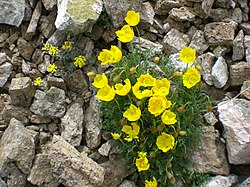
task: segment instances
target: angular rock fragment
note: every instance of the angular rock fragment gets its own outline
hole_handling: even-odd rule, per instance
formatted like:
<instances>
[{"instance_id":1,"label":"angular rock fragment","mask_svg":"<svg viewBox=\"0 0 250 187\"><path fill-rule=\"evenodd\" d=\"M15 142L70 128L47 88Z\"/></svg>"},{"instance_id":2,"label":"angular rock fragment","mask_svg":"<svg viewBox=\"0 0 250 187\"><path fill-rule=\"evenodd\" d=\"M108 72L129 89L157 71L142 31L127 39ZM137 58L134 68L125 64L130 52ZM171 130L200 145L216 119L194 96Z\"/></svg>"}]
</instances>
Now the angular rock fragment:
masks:
<instances>
[{"instance_id":1,"label":"angular rock fragment","mask_svg":"<svg viewBox=\"0 0 250 187\"><path fill-rule=\"evenodd\" d=\"M240 30L238 34L233 41L233 51L232 60L234 61L241 60L244 56L244 34L243 30Z\"/></svg>"},{"instance_id":2,"label":"angular rock fragment","mask_svg":"<svg viewBox=\"0 0 250 187\"><path fill-rule=\"evenodd\" d=\"M250 63L248 62L240 62L230 66L230 85L234 86L241 85L242 85L244 81L249 80L250 74Z\"/></svg>"},{"instance_id":3,"label":"angular rock fragment","mask_svg":"<svg viewBox=\"0 0 250 187\"><path fill-rule=\"evenodd\" d=\"M174 8L169 12L169 16L173 19L177 21L190 21L190 22L195 20L195 16L193 12L191 11L186 7L181 7L179 8Z\"/></svg>"},{"instance_id":4,"label":"angular rock fragment","mask_svg":"<svg viewBox=\"0 0 250 187\"><path fill-rule=\"evenodd\" d=\"M241 86L241 90L240 93L241 91L241 96L247 98L249 101L250 99L250 80L246 80L245 82L244 80L242 87Z\"/></svg>"},{"instance_id":5,"label":"angular rock fragment","mask_svg":"<svg viewBox=\"0 0 250 187\"><path fill-rule=\"evenodd\" d=\"M155 9L156 14L160 15L164 15L168 13L169 13L169 11L173 8L178 8L182 6L183 6L183 2L180 0L159 0L156 2Z\"/></svg>"},{"instance_id":6,"label":"angular rock fragment","mask_svg":"<svg viewBox=\"0 0 250 187\"><path fill-rule=\"evenodd\" d=\"M2 63L4 64L0 65L0 88L4 86L8 80L12 72L13 66L11 63L5 62L7 63Z\"/></svg>"},{"instance_id":7,"label":"angular rock fragment","mask_svg":"<svg viewBox=\"0 0 250 187\"><path fill-rule=\"evenodd\" d=\"M206 41L205 39L204 32L200 30L197 30L194 34L192 38L191 42L189 46L190 47L196 50L198 54L203 54L205 50L206 51L207 50L209 46Z\"/></svg>"},{"instance_id":8,"label":"angular rock fragment","mask_svg":"<svg viewBox=\"0 0 250 187\"><path fill-rule=\"evenodd\" d=\"M211 71L213 83L216 88L222 88L227 82L229 78L229 74L227 64L224 58L223 57L219 57L217 61L215 63L212 68L212 73Z\"/></svg>"},{"instance_id":9,"label":"angular rock fragment","mask_svg":"<svg viewBox=\"0 0 250 187\"><path fill-rule=\"evenodd\" d=\"M57 0L42 0L44 6L46 10L47 10L51 11L53 8L54 7L57 5Z\"/></svg>"},{"instance_id":10,"label":"angular rock fragment","mask_svg":"<svg viewBox=\"0 0 250 187\"><path fill-rule=\"evenodd\" d=\"M236 175L232 175L226 176L216 175L218 176L213 177L208 181L201 184L200 187L227 187L234 186L238 181L238 177Z\"/></svg>"},{"instance_id":11,"label":"angular rock fragment","mask_svg":"<svg viewBox=\"0 0 250 187\"><path fill-rule=\"evenodd\" d=\"M31 44L24 39L20 37L19 38L17 42L18 49L23 58L27 59L25 60L30 60L32 56L34 49Z\"/></svg>"}]
</instances>

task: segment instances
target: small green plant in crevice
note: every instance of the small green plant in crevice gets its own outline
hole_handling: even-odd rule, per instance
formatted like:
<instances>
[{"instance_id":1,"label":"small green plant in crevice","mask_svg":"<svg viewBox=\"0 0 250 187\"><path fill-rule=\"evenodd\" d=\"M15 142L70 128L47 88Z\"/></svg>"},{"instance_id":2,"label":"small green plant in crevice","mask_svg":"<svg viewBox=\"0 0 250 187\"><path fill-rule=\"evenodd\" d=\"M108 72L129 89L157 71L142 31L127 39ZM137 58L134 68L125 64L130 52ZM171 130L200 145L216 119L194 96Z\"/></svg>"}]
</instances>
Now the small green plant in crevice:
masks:
<instances>
[{"instance_id":1,"label":"small green plant in crevice","mask_svg":"<svg viewBox=\"0 0 250 187\"><path fill-rule=\"evenodd\" d=\"M207 175L192 173L190 169L189 158L189 150L199 141L200 135L200 127L204 125L202 117L207 111L207 106L211 104L209 97L202 91L201 77L199 72L200 68L199 66L188 67L182 71L174 71L166 57L155 58L148 52L139 52L133 48L131 53L122 56L122 52L117 46L111 46L111 49L103 49L98 58L102 65L111 64L115 67L109 74L102 73L95 76L93 84L98 90L96 95L101 101L101 108L103 120L103 129L111 133L112 137L119 143L121 157L126 159L132 170L135 179L144 183L145 187L168 186L173 186L177 180L181 180L186 186L190 186L201 183ZM134 37L134 33L133 28L139 23L140 17L139 13L129 10L125 19L128 24L124 26L115 33L121 42L126 43L130 42ZM180 59L188 64L193 64L196 57L196 51L188 47L184 47L180 52Z\"/></svg>"}]
</instances>

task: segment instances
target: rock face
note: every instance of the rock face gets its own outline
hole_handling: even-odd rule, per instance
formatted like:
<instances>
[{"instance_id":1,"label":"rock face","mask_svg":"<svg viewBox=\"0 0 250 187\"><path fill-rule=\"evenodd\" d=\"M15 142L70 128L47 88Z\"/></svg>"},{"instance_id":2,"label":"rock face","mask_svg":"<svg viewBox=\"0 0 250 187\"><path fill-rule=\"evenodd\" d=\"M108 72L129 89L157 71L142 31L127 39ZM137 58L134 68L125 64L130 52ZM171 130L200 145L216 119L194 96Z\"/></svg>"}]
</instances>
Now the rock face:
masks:
<instances>
[{"instance_id":1,"label":"rock face","mask_svg":"<svg viewBox=\"0 0 250 187\"><path fill-rule=\"evenodd\" d=\"M228 73L227 64L224 58L223 57L219 57L218 60L217 60L212 68L212 77L213 83L216 88L222 88L227 82L229 77Z\"/></svg>"},{"instance_id":2,"label":"rock face","mask_svg":"<svg viewBox=\"0 0 250 187\"><path fill-rule=\"evenodd\" d=\"M4 62L1 66L0 64L0 88L4 86L6 83L12 72L13 66L13 65L7 62L5 64Z\"/></svg>"},{"instance_id":3,"label":"rock face","mask_svg":"<svg viewBox=\"0 0 250 187\"><path fill-rule=\"evenodd\" d=\"M35 155L35 139L37 134L33 131L27 130L20 122L13 118L12 118L8 127L5 131L1 139L0 144L0 175L2 179L6 179L7 183L7 186L13 187L16 186L24 187L26 182L26 177L29 173L31 168L33 159Z\"/></svg>"},{"instance_id":4,"label":"rock face","mask_svg":"<svg viewBox=\"0 0 250 187\"><path fill-rule=\"evenodd\" d=\"M59 182L66 186L83 187L81 186L88 187L102 187L104 179L104 169L91 159L83 154L81 154L62 138L62 137L54 135L52 142L46 145L45 152L47 152L50 164L52 169L53 175L57 178Z\"/></svg>"},{"instance_id":5,"label":"rock face","mask_svg":"<svg viewBox=\"0 0 250 187\"><path fill-rule=\"evenodd\" d=\"M190 159L192 163L192 166L193 170L198 172L205 173L228 175L230 170L228 162L226 158L225 151L225 145L221 142L218 131L215 131L213 126L206 126L202 128L202 134L200 140L200 145L193 151Z\"/></svg>"},{"instance_id":6,"label":"rock face","mask_svg":"<svg viewBox=\"0 0 250 187\"><path fill-rule=\"evenodd\" d=\"M250 135L249 131L250 127L250 101L249 101L242 99L232 99L232 100L224 102L218 104L218 106L219 118L223 125L225 130L225 138L227 143L227 147L229 162L236 165L239 164L250 164Z\"/></svg>"},{"instance_id":7,"label":"rock face","mask_svg":"<svg viewBox=\"0 0 250 187\"><path fill-rule=\"evenodd\" d=\"M91 28L95 22L96 22L99 17L100 13L101 13L103 4L101 0L87 0L83 1L79 0L70 1L64 0L58 0L58 13L55 24L57 29L60 30L68 32L72 32L75 34L81 33Z\"/></svg>"},{"instance_id":8,"label":"rock face","mask_svg":"<svg viewBox=\"0 0 250 187\"><path fill-rule=\"evenodd\" d=\"M21 0L22 1L10 0L2 0L4 1L0 1L0 23L3 24L7 24L19 27L24 17L25 7L25 1Z\"/></svg>"}]
</instances>

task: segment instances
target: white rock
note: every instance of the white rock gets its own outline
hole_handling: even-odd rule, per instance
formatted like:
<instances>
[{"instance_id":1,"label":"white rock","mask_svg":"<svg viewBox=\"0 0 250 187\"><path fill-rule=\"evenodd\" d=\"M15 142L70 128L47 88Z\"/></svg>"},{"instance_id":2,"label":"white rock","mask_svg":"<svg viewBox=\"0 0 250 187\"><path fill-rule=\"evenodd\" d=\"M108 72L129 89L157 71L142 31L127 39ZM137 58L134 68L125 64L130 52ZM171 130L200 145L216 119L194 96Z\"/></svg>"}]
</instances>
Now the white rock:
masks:
<instances>
[{"instance_id":1,"label":"white rock","mask_svg":"<svg viewBox=\"0 0 250 187\"><path fill-rule=\"evenodd\" d=\"M190 67L191 67L192 64L188 64L184 62L179 59L179 53L176 53L169 56L169 58L170 62L169 62L172 68L175 68L173 69L183 71L185 68Z\"/></svg>"},{"instance_id":2,"label":"white rock","mask_svg":"<svg viewBox=\"0 0 250 187\"><path fill-rule=\"evenodd\" d=\"M227 82L229 77L229 73L227 68L227 64L224 58L223 57L219 57L218 60L217 60L212 68L212 75L213 83L216 88L222 88Z\"/></svg>"},{"instance_id":3,"label":"white rock","mask_svg":"<svg viewBox=\"0 0 250 187\"><path fill-rule=\"evenodd\" d=\"M204 117L208 124L209 123L211 125L215 125L218 121L214 114L212 113L214 112L209 112L205 114Z\"/></svg>"},{"instance_id":4,"label":"white rock","mask_svg":"<svg viewBox=\"0 0 250 187\"><path fill-rule=\"evenodd\" d=\"M216 176L212 178L207 182L206 182L199 187L230 187L238 181L238 177L234 175L224 176L219 175L217 176Z\"/></svg>"}]
</instances>

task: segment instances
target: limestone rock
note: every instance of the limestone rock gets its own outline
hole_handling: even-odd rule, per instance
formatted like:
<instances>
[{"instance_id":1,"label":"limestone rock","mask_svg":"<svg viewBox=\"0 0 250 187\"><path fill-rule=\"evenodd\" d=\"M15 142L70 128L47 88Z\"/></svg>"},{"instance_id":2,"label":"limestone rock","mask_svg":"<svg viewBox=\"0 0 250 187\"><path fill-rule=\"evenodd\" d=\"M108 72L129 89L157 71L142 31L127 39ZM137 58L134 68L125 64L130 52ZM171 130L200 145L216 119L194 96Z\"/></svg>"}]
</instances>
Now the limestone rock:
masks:
<instances>
[{"instance_id":1,"label":"limestone rock","mask_svg":"<svg viewBox=\"0 0 250 187\"><path fill-rule=\"evenodd\" d=\"M180 32L176 29L172 28L164 37L163 40L163 44L165 53L170 54L180 52L180 51L183 47L188 45L189 43L189 36Z\"/></svg>"},{"instance_id":2,"label":"limestone rock","mask_svg":"<svg viewBox=\"0 0 250 187\"><path fill-rule=\"evenodd\" d=\"M220 58L218 57L223 56L227 53L225 52L228 52L228 48L226 46L222 46L221 45L217 46L213 51L213 55L214 53L215 57Z\"/></svg>"},{"instance_id":3,"label":"limestone rock","mask_svg":"<svg viewBox=\"0 0 250 187\"><path fill-rule=\"evenodd\" d=\"M248 22L243 22L245 23L241 23L239 26L244 32L246 35L250 35L250 23Z\"/></svg>"},{"instance_id":4,"label":"limestone rock","mask_svg":"<svg viewBox=\"0 0 250 187\"><path fill-rule=\"evenodd\" d=\"M250 74L250 63L248 62L240 62L230 66L230 84L233 86L242 85L244 81L249 80Z\"/></svg>"},{"instance_id":5,"label":"limestone rock","mask_svg":"<svg viewBox=\"0 0 250 187\"><path fill-rule=\"evenodd\" d=\"M55 31L56 33L56 28L54 24L54 19L53 15L51 16L44 16L42 15L39 22L40 26L39 25L39 30L44 37L48 39L49 38L54 34ZM53 45L59 46L55 44L48 41L47 42L49 43Z\"/></svg>"},{"instance_id":6,"label":"limestone rock","mask_svg":"<svg viewBox=\"0 0 250 187\"><path fill-rule=\"evenodd\" d=\"M202 134L200 138L200 142L198 146L192 150L192 155L191 153L190 158L192 165L192 169L197 172L204 173L220 174L224 175L228 175L230 170L228 162L225 153L225 145L221 142L219 132L214 130L214 126L204 126L202 129Z\"/></svg>"},{"instance_id":7,"label":"limestone rock","mask_svg":"<svg viewBox=\"0 0 250 187\"><path fill-rule=\"evenodd\" d=\"M233 41L233 51L232 60L234 61L241 60L244 56L244 34L242 29L238 34Z\"/></svg>"},{"instance_id":8,"label":"limestone rock","mask_svg":"<svg viewBox=\"0 0 250 187\"><path fill-rule=\"evenodd\" d=\"M225 60L223 57L219 57L217 61L215 63L212 68L212 77L213 83L216 88L222 88L227 83L229 76L229 74L226 61Z\"/></svg>"},{"instance_id":9,"label":"limestone rock","mask_svg":"<svg viewBox=\"0 0 250 187\"><path fill-rule=\"evenodd\" d=\"M22 22L22 21L24 17L25 8L26 6L25 1L8 0L6 1L0 1L0 23L3 24L7 24L12 25L18 27L19 27Z\"/></svg>"},{"instance_id":10,"label":"limestone rock","mask_svg":"<svg viewBox=\"0 0 250 187\"><path fill-rule=\"evenodd\" d=\"M169 12L169 16L173 19L177 21L190 21L190 22L195 20L195 16L193 12L191 11L186 7L181 7L179 8L174 8Z\"/></svg>"},{"instance_id":11,"label":"limestone rock","mask_svg":"<svg viewBox=\"0 0 250 187\"><path fill-rule=\"evenodd\" d=\"M234 24L230 22L229 23L223 22L213 22L205 25L204 31L205 33L205 37L209 45L232 45L233 39L234 41L235 29L236 29Z\"/></svg>"},{"instance_id":12,"label":"limestone rock","mask_svg":"<svg viewBox=\"0 0 250 187\"><path fill-rule=\"evenodd\" d=\"M125 179L118 187L136 187L135 183L129 180Z\"/></svg>"},{"instance_id":13,"label":"limestone rock","mask_svg":"<svg viewBox=\"0 0 250 187\"><path fill-rule=\"evenodd\" d=\"M245 0L238 0L238 2L241 8L244 13L249 13L249 5L247 5L247 2L249 1Z\"/></svg>"},{"instance_id":14,"label":"limestone rock","mask_svg":"<svg viewBox=\"0 0 250 187\"><path fill-rule=\"evenodd\" d=\"M203 54L205 50L206 51L207 50L209 46L206 41L205 38L204 32L200 30L197 30L194 34L192 38L191 42L189 46L190 47L196 50L198 54Z\"/></svg>"},{"instance_id":15,"label":"limestone rock","mask_svg":"<svg viewBox=\"0 0 250 187\"><path fill-rule=\"evenodd\" d=\"M10 62L11 60L9 56L5 53L0 53L0 65L1 65L5 62Z\"/></svg>"},{"instance_id":16,"label":"limestone rock","mask_svg":"<svg viewBox=\"0 0 250 187\"><path fill-rule=\"evenodd\" d=\"M210 12L212 8L213 4L215 0L204 0L203 2L202 0L202 5L201 6L203 13L204 11L205 17L206 19L209 15L210 17Z\"/></svg>"},{"instance_id":17,"label":"limestone rock","mask_svg":"<svg viewBox=\"0 0 250 187\"><path fill-rule=\"evenodd\" d=\"M100 109L98 104L99 100L95 97L92 97L90 101L89 107L88 107L84 116L85 125L86 141L88 147L92 149L93 149L99 146L101 141L101 137L102 119L100 113Z\"/></svg>"},{"instance_id":18,"label":"limestone rock","mask_svg":"<svg viewBox=\"0 0 250 187\"><path fill-rule=\"evenodd\" d=\"M250 177L249 177L238 186L236 187L249 187L250 185Z\"/></svg>"},{"instance_id":19,"label":"limestone rock","mask_svg":"<svg viewBox=\"0 0 250 187\"><path fill-rule=\"evenodd\" d=\"M145 26L146 25L153 25L154 21L154 18L155 14L154 10L152 6L149 2L146 2L142 4L140 15L140 19L141 25L143 25L144 28Z\"/></svg>"},{"instance_id":20,"label":"limestone rock","mask_svg":"<svg viewBox=\"0 0 250 187\"><path fill-rule=\"evenodd\" d=\"M204 183L201 185L199 186L202 187L230 187L234 185L234 184L238 182L238 177L234 175L224 176L218 175L214 177L213 177L208 181Z\"/></svg>"},{"instance_id":21,"label":"limestone rock","mask_svg":"<svg viewBox=\"0 0 250 187\"><path fill-rule=\"evenodd\" d=\"M82 105L80 102L76 102L69 106L66 113L62 119L61 117L61 125L63 130L62 131L61 136L69 143L74 146L79 146L81 142L82 138L83 128L83 110Z\"/></svg>"},{"instance_id":22,"label":"limestone rock","mask_svg":"<svg viewBox=\"0 0 250 187\"><path fill-rule=\"evenodd\" d=\"M65 141L62 137L54 135L52 141L45 146L44 150L48 156L51 167L52 172L55 177L59 179L57 180L65 186L83 187L103 187L104 175L104 169L91 159L84 155L79 153L75 148Z\"/></svg>"},{"instance_id":23,"label":"limestone rock","mask_svg":"<svg viewBox=\"0 0 250 187\"><path fill-rule=\"evenodd\" d=\"M102 145L98 150L99 153L103 156L108 156L110 151L112 147L112 143L113 141L112 140L108 140L106 143L102 144Z\"/></svg>"},{"instance_id":24,"label":"limestone rock","mask_svg":"<svg viewBox=\"0 0 250 187\"><path fill-rule=\"evenodd\" d=\"M0 88L4 86L8 80L8 79L10 76L12 72L13 66L11 63L5 62L7 63L2 63L4 64L0 65Z\"/></svg>"},{"instance_id":25,"label":"limestone rock","mask_svg":"<svg viewBox=\"0 0 250 187\"><path fill-rule=\"evenodd\" d=\"M219 119L222 123L224 127L225 131L225 137L227 145L227 149L229 161L232 164L238 165L241 164L249 164L250 162L250 135L249 131L250 127L250 101L243 99L232 99L232 100L219 103L218 105Z\"/></svg>"},{"instance_id":26,"label":"limestone rock","mask_svg":"<svg viewBox=\"0 0 250 187\"><path fill-rule=\"evenodd\" d=\"M61 89L66 90L66 86L64 80L61 78L56 77L52 76L49 76L47 79L48 87L52 87L53 86Z\"/></svg>"},{"instance_id":27,"label":"limestone rock","mask_svg":"<svg viewBox=\"0 0 250 187\"><path fill-rule=\"evenodd\" d=\"M18 49L23 58L27 59L25 60L30 60L32 56L34 49L31 44L24 39L20 37L19 38L17 42Z\"/></svg>"},{"instance_id":28,"label":"limestone rock","mask_svg":"<svg viewBox=\"0 0 250 187\"><path fill-rule=\"evenodd\" d=\"M52 122L51 121L51 119L47 117L42 116L33 114L33 115L30 116L30 119L31 123L38 124L44 124Z\"/></svg>"},{"instance_id":29,"label":"limestone rock","mask_svg":"<svg viewBox=\"0 0 250 187\"><path fill-rule=\"evenodd\" d=\"M57 0L42 0L44 6L46 10L51 11L53 8L54 7L57 5Z\"/></svg>"},{"instance_id":30,"label":"limestone rock","mask_svg":"<svg viewBox=\"0 0 250 187\"><path fill-rule=\"evenodd\" d=\"M52 117L52 118L56 117L59 118L63 116L66 110L64 105L66 96L65 95L65 91L61 89L55 87L51 87L47 92L39 91L41 90L36 90L35 94L35 98L30 108L31 111L36 114L43 116Z\"/></svg>"},{"instance_id":31,"label":"limestone rock","mask_svg":"<svg viewBox=\"0 0 250 187\"><path fill-rule=\"evenodd\" d=\"M214 112L209 112L205 114L204 117L207 122L208 123L213 126L214 125L218 122L218 121L213 113Z\"/></svg>"},{"instance_id":32,"label":"limestone rock","mask_svg":"<svg viewBox=\"0 0 250 187\"><path fill-rule=\"evenodd\" d=\"M249 101L250 99L250 80L246 80L248 81L244 81L242 87L241 86L241 90L240 93L241 91L241 96L247 98Z\"/></svg>"},{"instance_id":33,"label":"limestone rock","mask_svg":"<svg viewBox=\"0 0 250 187\"><path fill-rule=\"evenodd\" d=\"M55 23L57 29L63 31L68 32L72 32L75 34L83 33L84 32L92 27L99 17L100 13L101 13L103 4L101 0L87 0L83 1L79 0L70 1L64 0L58 0L58 12L57 17Z\"/></svg>"},{"instance_id":34,"label":"limestone rock","mask_svg":"<svg viewBox=\"0 0 250 187\"><path fill-rule=\"evenodd\" d=\"M171 54L169 57L170 62L169 62L171 67L175 70L177 70L184 71L184 70L187 66L190 67L191 67L191 64L186 65L188 64L184 62L179 59L179 53L174 53L176 54Z\"/></svg>"},{"instance_id":35,"label":"limestone rock","mask_svg":"<svg viewBox=\"0 0 250 187\"><path fill-rule=\"evenodd\" d=\"M183 6L183 2L180 0L159 0L156 2L155 9L156 14L160 15L164 15L168 13L169 13L169 11L173 8L178 8L182 6Z\"/></svg>"},{"instance_id":36,"label":"limestone rock","mask_svg":"<svg viewBox=\"0 0 250 187\"><path fill-rule=\"evenodd\" d=\"M103 0L104 6L109 16L114 27L117 28L124 25L124 19L128 10L132 10L131 9L137 12L141 12L142 0L133 1L129 0Z\"/></svg>"},{"instance_id":37,"label":"limestone rock","mask_svg":"<svg viewBox=\"0 0 250 187\"><path fill-rule=\"evenodd\" d=\"M246 61L250 63L250 47L247 47L245 50Z\"/></svg>"}]
</instances>

